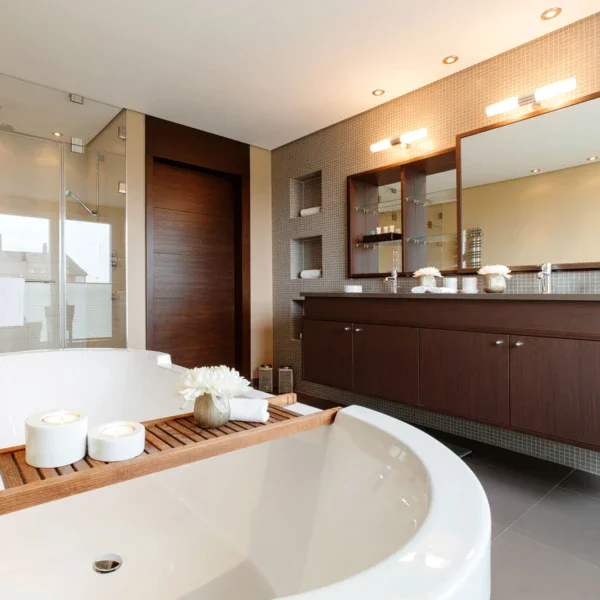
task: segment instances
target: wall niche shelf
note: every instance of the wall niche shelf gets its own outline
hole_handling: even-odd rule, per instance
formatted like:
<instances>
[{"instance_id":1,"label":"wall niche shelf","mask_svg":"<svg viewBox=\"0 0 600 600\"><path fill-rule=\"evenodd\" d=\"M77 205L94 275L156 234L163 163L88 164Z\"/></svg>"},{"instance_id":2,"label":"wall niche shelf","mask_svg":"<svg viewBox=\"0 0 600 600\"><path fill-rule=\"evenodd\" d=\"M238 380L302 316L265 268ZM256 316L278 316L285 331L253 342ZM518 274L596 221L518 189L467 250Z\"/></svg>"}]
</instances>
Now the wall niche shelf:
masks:
<instances>
[{"instance_id":1,"label":"wall niche shelf","mask_svg":"<svg viewBox=\"0 0 600 600\"><path fill-rule=\"evenodd\" d=\"M301 279L300 272L308 270L321 270L321 278L322 276L322 235L307 237L297 238L290 240L290 273L291 279Z\"/></svg>"},{"instance_id":2,"label":"wall niche shelf","mask_svg":"<svg viewBox=\"0 0 600 600\"><path fill-rule=\"evenodd\" d=\"M309 218L307 217L301 217L301 210L306 209L321 209L322 205L322 171L314 172L290 179L290 218Z\"/></svg>"},{"instance_id":3,"label":"wall niche shelf","mask_svg":"<svg viewBox=\"0 0 600 600\"><path fill-rule=\"evenodd\" d=\"M304 312L304 299L295 298L290 301L290 335L292 341L301 342L302 340L302 319Z\"/></svg>"}]
</instances>

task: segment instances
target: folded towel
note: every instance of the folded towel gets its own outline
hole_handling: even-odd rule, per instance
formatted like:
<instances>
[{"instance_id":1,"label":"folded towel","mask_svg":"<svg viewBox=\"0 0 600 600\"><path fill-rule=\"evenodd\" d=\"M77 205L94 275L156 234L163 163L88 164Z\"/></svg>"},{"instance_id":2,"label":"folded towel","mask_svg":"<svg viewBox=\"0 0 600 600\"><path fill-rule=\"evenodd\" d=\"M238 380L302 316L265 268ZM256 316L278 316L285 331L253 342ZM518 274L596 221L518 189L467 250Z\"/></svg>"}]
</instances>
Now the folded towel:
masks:
<instances>
[{"instance_id":1,"label":"folded towel","mask_svg":"<svg viewBox=\"0 0 600 600\"><path fill-rule=\"evenodd\" d=\"M24 308L25 280L21 277L0 277L0 327L16 326L20 327L24 326Z\"/></svg>"},{"instance_id":2,"label":"folded towel","mask_svg":"<svg viewBox=\"0 0 600 600\"><path fill-rule=\"evenodd\" d=\"M319 269L313 269L311 270L305 270L301 271L300 276L300 278L305 279L309 279L320 278L321 276L321 270Z\"/></svg>"},{"instance_id":3,"label":"folded towel","mask_svg":"<svg viewBox=\"0 0 600 600\"><path fill-rule=\"evenodd\" d=\"M303 217L312 215L321 212L321 207L319 206L317 207L308 208L300 210L300 216Z\"/></svg>"},{"instance_id":4,"label":"folded towel","mask_svg":"<svg viewBox=\"0 0 600 600\"><path fill-rule=\"evenodd\" d=\"M411 293L425 293L446 294L453 294L458 292L454 288L441 287L417 286L411 289Z\"/></svg>"},{"instance_id":5,"label":"folded towel","mask_svg":"<svg viewBox=\"0 0 600 600\"><path fill-rule=\"evenodd\" d=\"M269 419L268 406L268 401L259 399L235 398L230 401L230 420L234 421L266 423Z\"/></svg>"}]
</instances>

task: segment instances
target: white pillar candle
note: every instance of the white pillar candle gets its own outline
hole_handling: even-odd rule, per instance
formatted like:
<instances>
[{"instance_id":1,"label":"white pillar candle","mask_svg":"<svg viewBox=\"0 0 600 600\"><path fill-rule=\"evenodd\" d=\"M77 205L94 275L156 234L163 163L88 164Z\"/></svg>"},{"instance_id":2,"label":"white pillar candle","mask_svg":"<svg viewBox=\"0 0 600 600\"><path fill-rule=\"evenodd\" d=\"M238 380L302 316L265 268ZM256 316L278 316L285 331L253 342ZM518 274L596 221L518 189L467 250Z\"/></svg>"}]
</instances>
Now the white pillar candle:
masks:
<instances>
[{"instance_id":1,"label":"white pillar candle","mask_svg":"<svg viewBox=\"0 0 600 600\"><path fill-rule=\"evenodd\" d=\"M55 468L71 464L80 460L85 456L88 424L87 417L76 410L62 410L46 411L30 415L25 422L26 452L26 462L36 468Z\"/></svg>"},{"instance_id":2,"label":"white pillar candle","mask_svg":"<svg viewBox=\"0 0 600 600\"><path fill-rule=\"evenodd\" d=\"M145 441L145 428L141 423L117 421L117 422L106 423L92 427L88 433L88 453L91 458L105 462L112 462L126 460L139 455L144 451Z\"/></svg>"}]
</instances>

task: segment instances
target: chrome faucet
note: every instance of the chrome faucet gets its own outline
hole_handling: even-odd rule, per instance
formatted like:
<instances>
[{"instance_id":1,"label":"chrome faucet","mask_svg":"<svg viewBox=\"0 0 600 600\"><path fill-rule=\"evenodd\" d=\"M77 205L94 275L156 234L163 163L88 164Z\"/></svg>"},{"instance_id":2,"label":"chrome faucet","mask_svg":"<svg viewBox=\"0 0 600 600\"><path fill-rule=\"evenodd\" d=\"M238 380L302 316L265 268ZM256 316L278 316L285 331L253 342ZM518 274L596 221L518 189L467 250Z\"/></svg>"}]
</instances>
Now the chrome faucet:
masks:
<instances>
[{"instance_id":1,"label":"chrome faucet","mask_svg":"<svg viewBox=\"0 0 600 600\"><path fill-rule=\"evenodd\" d=\"M394 269L391 274L391 276L387 276L384 280L386 283L391 282L392 282L392 293L397 293L398 274L396 269Z\"/></svg>"},{"instance_id":2,"label":"chrome faucet","mask_svg":"<svg viewBox=\"0 0 600 600\"><path fill-rule=\"evenodd\" d=\"M552 294L551 282L552 268L552 263L545 263L540 265L541 271L537 273L537 278L541 280L542 284L542 293L547 294Z\"/></svg>"}]
</instances>

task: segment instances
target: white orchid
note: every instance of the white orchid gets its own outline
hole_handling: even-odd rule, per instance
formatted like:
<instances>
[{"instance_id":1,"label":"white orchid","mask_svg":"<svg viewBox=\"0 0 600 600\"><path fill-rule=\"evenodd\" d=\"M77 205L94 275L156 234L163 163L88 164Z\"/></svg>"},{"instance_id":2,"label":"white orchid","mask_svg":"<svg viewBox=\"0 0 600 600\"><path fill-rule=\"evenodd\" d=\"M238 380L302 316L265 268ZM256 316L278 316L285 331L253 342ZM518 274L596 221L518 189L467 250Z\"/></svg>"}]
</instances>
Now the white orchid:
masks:
<instances>
[{"instance_id":1,"label":"white orchid","mask_svg":"<svg viewBox=\"0 0 600 600\"><path fill-rule=\"evenodd\" d=\"M419 269L413 273L413 277L431 276L436 277L441 277L441 273L437 268L433 267L426 267Z\"/></svg>"},{"instance_id":2,"label":"white orchid","mask_svg":"<svg viewBox=\"0 0 600 600\"><path fill-rule=\"evenodd\" d=\"M204 367L189 369L181 376L178 387L178 394L183 396L184 401L181 410L204 394L210 394L217 405L221 405L244 392L250 386L250 382L241 376L238 371L224 366Z\"/></svg>"},{"instance_id":3,"label":"white orchid","mask_svg":"<svg viewBox=\"0 0 600 600\"><path fill-rule=\"evenodd\" d=\"M508 279L512 277L509 267L502 265L488 265L490 266L485 266L478 270L478 274L483 275L501 275Z\"/></svg>"}]
</instances>

